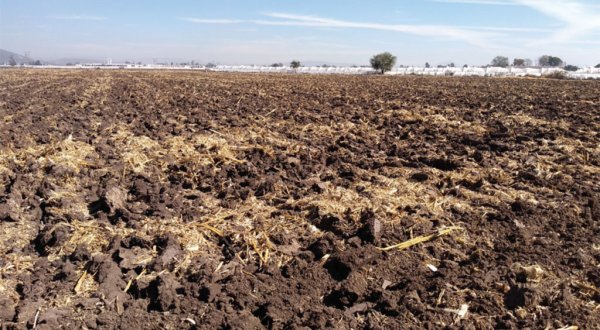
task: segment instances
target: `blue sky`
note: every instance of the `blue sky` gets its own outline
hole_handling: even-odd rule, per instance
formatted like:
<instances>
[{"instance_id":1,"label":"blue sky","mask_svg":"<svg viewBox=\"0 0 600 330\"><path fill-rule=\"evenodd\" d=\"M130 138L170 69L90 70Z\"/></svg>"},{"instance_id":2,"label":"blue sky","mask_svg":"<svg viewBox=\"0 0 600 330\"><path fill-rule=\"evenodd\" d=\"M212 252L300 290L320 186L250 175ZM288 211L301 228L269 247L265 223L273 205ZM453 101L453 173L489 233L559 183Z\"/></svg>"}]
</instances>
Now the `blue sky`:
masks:
<instances>
[{"instance_id":1,"label":"blue sky","mask_svg":"<svg viewBox=\"0 0 600 330\"><path fill-rule=\"evenodd\" d=\"M542 54L556 55L575 65L594 65L600 63L600 0L374 0L368 1L346 0L236 0L206 1L176 0L170 1L52 0L0 0L0 48L20 53L30 52L31 56L48 60L69 57L99 59L110 57L117 61L126 60L150 62L154 60L213 62L228 64L267 64L297 59L306 62L319 62L335 64L367 64L370 56L380 51L389 51L397 55L399 64L422 65L427 61L434 65L450 63L478 65L487 64L496 55L537 59Z\"/></svg>"}]
</instances>

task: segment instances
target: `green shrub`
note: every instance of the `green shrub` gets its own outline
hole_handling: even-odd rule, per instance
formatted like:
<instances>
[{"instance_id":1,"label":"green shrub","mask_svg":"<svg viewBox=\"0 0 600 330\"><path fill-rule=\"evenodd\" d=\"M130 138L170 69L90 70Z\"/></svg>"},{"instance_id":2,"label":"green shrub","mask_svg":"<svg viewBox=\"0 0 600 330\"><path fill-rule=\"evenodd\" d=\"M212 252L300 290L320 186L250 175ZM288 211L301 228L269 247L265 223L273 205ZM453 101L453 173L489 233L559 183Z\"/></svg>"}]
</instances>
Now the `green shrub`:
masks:
<instances>
[{"instance_id":1,"label":"green shrub","mask_svg":"<svg viewBox=\"0 0 600 330\"><path fill-rule=\"evenodd\" d=\"M579 67L572 65L568 65L564 67L564 70L573 72L579 70Z\"/></svg>"}]
</instances>

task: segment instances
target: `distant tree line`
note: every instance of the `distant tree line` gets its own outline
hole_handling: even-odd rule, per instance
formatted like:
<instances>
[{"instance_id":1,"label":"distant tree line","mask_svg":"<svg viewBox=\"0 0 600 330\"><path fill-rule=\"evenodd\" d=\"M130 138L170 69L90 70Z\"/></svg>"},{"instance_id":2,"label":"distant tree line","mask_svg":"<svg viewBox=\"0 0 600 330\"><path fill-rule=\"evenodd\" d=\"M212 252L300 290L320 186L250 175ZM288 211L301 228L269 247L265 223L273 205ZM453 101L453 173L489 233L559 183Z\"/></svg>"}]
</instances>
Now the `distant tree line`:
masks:
<instances>
[{"instance_id":1,"label":"distant tree line","mask_svg":"<svg viewBox=\"0 0 600 330\"><path fill-rule=\"evenodd\" d=\"M384 52L373 56L370 60L371 67L382 74L393 69L396 64L397 57L388 52ZM491 62L489 66L498 67L507 67L511 66L518 67L529 67L533 65L533 61L531 59L521 58L514 58L511 65L509 58L505 56L496 56ZM547 55L543 55L538 60L538 65L544 67L561 67L568 71L575 71L579 70L579 67L572 65L565 65L564 61L559 57ZM289 63L290 68L295 70L301 67L301 62L297 60L294 60ZM436 67L441 68L449 67L453 68L457 66L452 62L446 65L439 65ZM275 68L284 67L283 63L277 62L270 65ZM425 63L425 68L431 68L431 64L428 62ZM205 66L209 68L216 66L214 64L210 63ZM332 66L325 64L319 67L327 68ZM468 64L464 64L462 68L467 68ZM600 68L600 63L594 67L596 68Z\"/></svg>"},{"instance_id":2,"label":"distant tree line","mask_svg":"<svg viewBox=\"0 0 600 330\"><path fill-rule=\"evenodd\" d=\"M513 66L518 67L528 67L533 65L533 61L530 59L517 58L513 59Z\"/></svg>"},{"instance_id":3,"label":"distant tree line","mask_svg":"<svg viewBox=\"0 0 600 330\"><path fill-rule=\"evenodd\" d=\"M389 71L395 66L397 58L389 52L385 52L372 57L370 61L372 68L383 73ZM539 58L538 62L540 66L551 67L563 67L564 63L559 57L544 55ZM507 67L511 65L508 57L502 56L497 56L491 61L490 66L499 67ZM512 66L517 67L528 67L533 65L532 59L514 58L512 62ZM297 69L302 66L301 62L297 60L290 61L289 67L293 69ZM571 65L565 65L564 69L568 71L575 71L579 69L578 67ZM455 62L451 62L446 65L437 65L438 68L452 67L456 67ZM280 62L270 64L270 66L276 68L284 67L284 64ZM204 66L210 68L217 67L215 63L209 63ZM324 68L335 67L334 65L322 64L324 65L317 66ZM426 68L431 68L431 64L427 61L424 66ZM467 68L468 64L464 64L462 68ZM596 68L600 68L600 63L594 67ZM40 65L39 62L37 60L35 65ZM183 65L187 65L187 63L180 63ZM192 61L192 65L197 64ZM125 62L127 64L134 62ZM351 67L360 67L355 65Z\"/></svg>"},{"instance_id":4,"label":"distant tree line","mask_svg":"<svg viewBox=\"0 0 600 330\"><path fill-rule=\"evenodd\" d=\"M396 57L388 52L374 55L371 59L371 67L376 70L381 72L382 74L392 69L396 63ZM561 67L568 71L575 71L579 70L579 67L572 65L565 65L564 61L559 57L548 55L543 55L538 60L538 65L544 67ZM497 56L491 60L490 65L494 67L509 67L511 64L509 58L505 56ZM533 61L531 59L521 58L514 58L512 62L512 66L517 67L529 67L533 65ZM437 68L451 67L455 67L455 63L452 62L447 65L438 65ZM425 62L425 68L430 68L431 66L429 62ZM600 68L600 63L594 67ZM467 63L463 67L464 68L468 67Z\"/></svg>"},{"instance_id":5,"label":"distant tree line","mask_svg":"<svg viewBox=\"0 0 600 330\"><path fill-rule=\"evenodd\" d=\"M16 59L15 59L13 55L12 54L9 58L8 64L11 66L15 66L19 64L24 64L26 63L18 63ZM30 61L25 64L39 66L43 64L42 63L40 60L36 60L34 61L32 60Z\"/></svg>"},{"instance_id":6,"label":"distant tree line","mask_svg":"<svg viewBox=\"0 0 600 330\"><path fill-rule=\"evenodd\" d=\"M564 67L566 70L575 71L579 69L578 67L571 65L565 65L564 61L559 57L548 55L542 55L538 60L538 65L542 67ZM496 56L491 62L491 66L500 67L508 67L510 63L508 57L504 56ZM532 62L530 59L516 58L513 61L512 65L516 67L523 67L532 66Z\"/></svg>"},{"instance_id":7,"label":"distant tree line","mask_svg":"<svg viewBox=\"0 0 600 330\"><path fill-rule=\"evenodd\" d=\"M397 57L389 52L384 52L373 56L370 60L370 67L382 74L392 70L396 64ZM532 59L522 58L513 58L512 64L507 56L495 56L492 60L489 66L506 68L510 66L517 67L531 67L533 63ZM561 67L567 71L575 71L579 70L579 67L572 65L565 65L564 61L559 57L548 55L543 55L537 61L539 66L546 67ZM297 60L294 60L289 63L289 67L296 70L302 66L301 62ZM437 65L438 68L444 68L448 67L453 68L457 66L454 62L451 62L446 65ZM276 68L280 68L284 67L284 64L280 62L271 63L271 67ZM318 67L324 68L335 67L327 64L324 64ZM424 66L428 69L432 67L430 63L426 62ZM205 66L211 68L217 65L210 63ZM468 68L468 64L464 64L462 68ZM596 68L600 68L600 63L594 67ZM355 65L354 67L359 67Z\"/></svg>"},{"instance_id":8,"label":"distant tree line","mask_svg":"<svg viewBox=\"0 0 600 330\"><path fill-rule=\"evenodd\" d=\"M545 55L544 55L539 58L538 62L540 66L558 67L563 65L563 61L561 58L553 56Z\"/></svg>"}]
</instances>

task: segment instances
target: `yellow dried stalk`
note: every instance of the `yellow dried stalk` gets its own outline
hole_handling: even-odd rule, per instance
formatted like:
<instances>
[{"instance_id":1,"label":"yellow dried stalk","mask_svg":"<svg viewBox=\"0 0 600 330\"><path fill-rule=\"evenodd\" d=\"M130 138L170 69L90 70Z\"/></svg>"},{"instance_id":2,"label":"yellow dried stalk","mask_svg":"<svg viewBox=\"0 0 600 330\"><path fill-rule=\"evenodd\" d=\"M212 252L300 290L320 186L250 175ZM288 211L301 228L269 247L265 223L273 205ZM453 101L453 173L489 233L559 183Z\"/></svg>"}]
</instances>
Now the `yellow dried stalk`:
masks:
<instances>
[{"instance_id":1,"label":"yellow dried stalk","mask_svg":"<svg viewBox=\"0 0 600 330\"><path fill-rule=\"evenodd\" d=\"M81 276L78 280L74 288L74 292L76 293L80 293L81 291L82 284L84 283L85 277L88 275L87 270L84 270Z\"/></svg>"},{"instance_id":2,"label":"yellow dried stalk","mask_svg":"<svg viewBox=\"0 0 600 330\"><path fill-rule=\"evenodd\" d=\"M126 286L123 291L125 294L129 290L134 281L136 281L140 279L140 278L146 274L146 269L143 269L141 273L135 277L132 277L128 282Z\"/></svg>"},{"instance_id":3,"label":"yellow dried stalk","mask_svg":"<svg viewBox=\"0 0 600 330\"><path fill-rule=\"evenodd\" d=\"M600 289L596 288L594 285L586 283L579 282L577 281L573 281L572 284L575 287L581 290L586 293L600 295Z\"/></svg>"},{"instance_id":4,"label":"yellow dried stalk","mask_svg":"<svg viewBox=\"0 0 600 330\"><path fill-rule=\"evenodd\" d=\"M442 236L447 235L457 230L464 230L464 228L456 226L441 228L438 232L430 235L425 235L419 236L404 242L383 248L378 248L379 250L384 251L388 251L396 249L403 250L411 247L415 245L433 240Z\"/></svg>"}]
</instances>

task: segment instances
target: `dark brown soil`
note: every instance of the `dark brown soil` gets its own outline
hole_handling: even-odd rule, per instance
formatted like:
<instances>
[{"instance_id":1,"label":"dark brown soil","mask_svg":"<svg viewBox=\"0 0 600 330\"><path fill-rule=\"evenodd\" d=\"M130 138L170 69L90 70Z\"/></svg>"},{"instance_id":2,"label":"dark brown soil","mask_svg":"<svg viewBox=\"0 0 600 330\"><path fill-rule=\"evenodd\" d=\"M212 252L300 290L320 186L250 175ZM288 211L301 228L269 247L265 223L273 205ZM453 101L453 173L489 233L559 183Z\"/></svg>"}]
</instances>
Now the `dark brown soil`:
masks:
<instances>
[{"instance_id":1,"label":"dark brown soil","mask_svg":"<svg viewBox=\"0 0 600 330\"><path fill-rule=\"evenodd\" d=\"M0 328L75 329L293 329L312 328L361 329L456 328L481 329L556 329L571 326L598 328L600 317L600 82L529 79L472 79L409 77L358 77L231 74L176 72L1 70L0 79ZM385 251L380 249L450 227L460 229L406 249Z\"/></svg>"}]
</instances>

